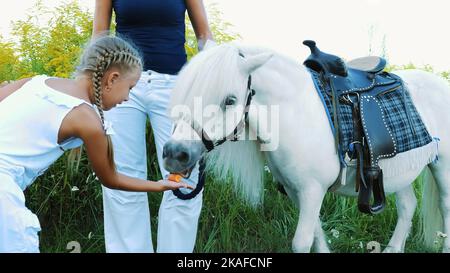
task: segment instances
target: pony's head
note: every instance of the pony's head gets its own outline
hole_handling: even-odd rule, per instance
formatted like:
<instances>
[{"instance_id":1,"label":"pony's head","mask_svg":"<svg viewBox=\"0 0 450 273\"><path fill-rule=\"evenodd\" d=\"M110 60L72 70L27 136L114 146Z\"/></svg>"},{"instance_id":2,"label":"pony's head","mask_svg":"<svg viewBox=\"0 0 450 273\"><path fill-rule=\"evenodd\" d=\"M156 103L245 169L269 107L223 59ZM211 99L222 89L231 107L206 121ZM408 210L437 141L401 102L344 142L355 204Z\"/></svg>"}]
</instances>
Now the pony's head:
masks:
<instances>
[{"instance_id":1,"label":"pony's head","mask_svg":"<svg viewBox=\"0 0 450 273\"><path fill-rule=\"evenodd\" d=\"M272 57L273 53L245 54L235 44L225 44L210 48L194 57L182 70L179 75L172 94L171 113L175 125L172 137L165 145L163 154L164 166L169 172L181 174L188 177L190 172L199 160L209 152L213 151L218 146L229 140L236 140L245 127L248 108L254 94L251 85L251 73L262 66Z\"/></svg>"}]
</instances>

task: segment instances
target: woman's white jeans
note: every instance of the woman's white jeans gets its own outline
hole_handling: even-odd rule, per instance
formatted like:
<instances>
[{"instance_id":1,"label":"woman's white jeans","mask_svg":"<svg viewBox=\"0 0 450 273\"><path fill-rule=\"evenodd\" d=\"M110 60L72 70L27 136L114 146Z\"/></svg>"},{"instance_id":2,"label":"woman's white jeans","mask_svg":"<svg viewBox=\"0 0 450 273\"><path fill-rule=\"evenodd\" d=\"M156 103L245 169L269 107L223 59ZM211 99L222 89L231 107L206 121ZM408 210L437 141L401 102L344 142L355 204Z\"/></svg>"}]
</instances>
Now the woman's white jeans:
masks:
<instances>
[{"instance_id":1,"label":"woman's white jeans","mask_svg":"<svg viewBox=\"0 0 450 273\"><path fill-rule=\"evenodd\" d=\"M130 93L130 100L105 113L105 119L112 122L115 133L112 137L116 165L118 172L129 176L147 179L146 133L146 121L148 116L153 130L159 167L163 176L167 177L168 173L163 166L162 153L164 145L171 135L172 129L172 123L168 111L168 107L172 89L176 80L176 76L147 71L143 73L137 85ZM114 190L103 187L104 225L106 252L153 252L149 207L147 193L129 192ZM170 191L165 191L163 197L158 214L157 252L192 252L195 244L198 222L202 204L202 192L191 200L180 200ZM198 165L187 182L195 187L198 181Z\"/></svg>"}]
</instances>

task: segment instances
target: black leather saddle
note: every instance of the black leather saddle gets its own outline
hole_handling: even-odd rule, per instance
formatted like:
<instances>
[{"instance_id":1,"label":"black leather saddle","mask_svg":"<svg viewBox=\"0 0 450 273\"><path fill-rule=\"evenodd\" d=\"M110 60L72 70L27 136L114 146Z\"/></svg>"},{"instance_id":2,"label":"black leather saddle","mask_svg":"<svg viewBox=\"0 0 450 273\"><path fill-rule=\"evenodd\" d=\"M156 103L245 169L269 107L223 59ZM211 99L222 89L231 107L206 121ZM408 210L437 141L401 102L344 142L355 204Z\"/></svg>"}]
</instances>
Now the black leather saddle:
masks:
<instances>
[{"instance_id":1,"label":"black leather saddle","mask_svg":"<svg viewBox=\"0 0 450 273\"><path fill-rule=\"evenodd\" d=\"M383 184L383 174L378 164L380 159L393 157L397 154L395 140L386 124L383 111L377 97L389 92L393 92L402 86L402 80L397 76L383 71L386 65L386 60L375 56L356 59L346 64L340 57L320 51L314 41L307 40L302 43L311 49L311 55L305 60L304 65L308 68L320 74L320 83L326 90L330 90L330 95L333 103L335 135L337 149L339 145L339 118L337 109L341 103L351 106L354 132L353 133L352 153L351 157L357 160L356 192L359 191L358 207L363 213L374 214L380 213L385 207L385 194Z\"/></svg>"}]
</instances>

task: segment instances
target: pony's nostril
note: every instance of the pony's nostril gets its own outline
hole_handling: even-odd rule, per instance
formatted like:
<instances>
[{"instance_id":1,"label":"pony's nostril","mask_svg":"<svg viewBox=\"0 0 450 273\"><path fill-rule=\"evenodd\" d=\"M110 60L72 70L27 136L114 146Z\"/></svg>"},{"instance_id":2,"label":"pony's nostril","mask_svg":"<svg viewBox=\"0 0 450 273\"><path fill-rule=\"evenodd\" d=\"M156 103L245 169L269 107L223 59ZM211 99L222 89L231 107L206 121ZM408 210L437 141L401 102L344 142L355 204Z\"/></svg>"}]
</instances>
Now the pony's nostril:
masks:
<instances>
[{"instance_id":1,"label":"pony's nostril","mask_svg":"<svg viewBox=\"0 0 450 273\"><path fill-rule=\"evenodd\" d=\"M176 159L179 161L185 163L189 161L189 157L190 158L188 153L186 152L179 152L178 154L177 152Z\"/></svg>"}]
</instances>

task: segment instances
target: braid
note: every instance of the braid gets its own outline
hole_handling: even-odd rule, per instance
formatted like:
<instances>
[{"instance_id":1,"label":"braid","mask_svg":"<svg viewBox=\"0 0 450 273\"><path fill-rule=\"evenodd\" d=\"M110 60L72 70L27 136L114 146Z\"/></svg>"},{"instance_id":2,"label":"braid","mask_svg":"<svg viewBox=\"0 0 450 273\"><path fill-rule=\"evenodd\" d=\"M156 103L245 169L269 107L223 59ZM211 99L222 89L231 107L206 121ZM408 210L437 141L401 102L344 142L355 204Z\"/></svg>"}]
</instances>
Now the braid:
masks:
<instances>
[{"instance_id":1,"label":"braid","mask_svg":"<svg viewBox=\"0 0 450 273\"><path fill-rule=\"evenodd\" d=\"M101 84L101 80L103 76L104 73L95 71L93 74L93 76L94 96L95 102L94 102L98 109L102 122L102 124L105 130L104 118L103 107L102 95Z\"/></svg>"},{"instance_id":2,"label":"braid","mask_svg":"<svg viewBox=\"0 0 450 273\"><path fill-rule=\"evenodd\" d=\"M96 70L93 72L92 76L92 80L94 88L94 96L95 102L94 102L98 109L99 114L101 118L103 128L106 132L105 124L103 108L103 101L102 96L103 96L101 88L101 81L106 71L112 60L112 55L108 51L104 50L100 56L98 58L98 62L96 66Z\"/></svg>"}]
</instances>

